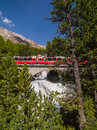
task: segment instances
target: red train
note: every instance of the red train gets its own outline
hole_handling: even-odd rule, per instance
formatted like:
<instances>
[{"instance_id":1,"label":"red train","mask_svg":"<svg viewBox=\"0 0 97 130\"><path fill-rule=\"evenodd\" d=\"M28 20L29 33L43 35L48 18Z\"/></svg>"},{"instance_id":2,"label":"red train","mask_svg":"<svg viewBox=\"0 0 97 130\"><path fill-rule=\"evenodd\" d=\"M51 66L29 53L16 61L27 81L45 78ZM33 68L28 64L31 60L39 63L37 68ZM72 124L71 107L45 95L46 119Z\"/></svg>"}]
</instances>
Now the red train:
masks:
<instances>
[{"instance_id":1,"label":"red train","mask_svg":"<svg viewBox=\"0 0 97 130\"><path fill-rule=\"evenodd\" d=\"M15 61L16 59L16 64L21 64L19 65L24 64L65 64L72 65L73 64L70 57L64 57L60 56L56 57L42 57L32 56L34 57L28 56L27 57L21 56L14 56ZM78 62L79 65L82 65L87 64L88 61L86 60L82 62Z\"/></svg>"}]
</instances>

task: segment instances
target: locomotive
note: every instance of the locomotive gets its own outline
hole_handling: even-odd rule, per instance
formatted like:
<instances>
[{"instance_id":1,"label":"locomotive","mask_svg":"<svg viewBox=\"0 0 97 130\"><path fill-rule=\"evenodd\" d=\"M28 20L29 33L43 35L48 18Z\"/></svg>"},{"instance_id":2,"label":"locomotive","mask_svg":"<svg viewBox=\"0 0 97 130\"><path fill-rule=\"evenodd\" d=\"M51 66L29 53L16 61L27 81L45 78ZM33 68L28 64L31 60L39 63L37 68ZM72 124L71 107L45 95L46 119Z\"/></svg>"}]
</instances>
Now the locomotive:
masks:
<instances>
[{"instance_id":1,"label":"locomotive","mask_svg":"<svg viewBox=\"0 0 97 130\"><path fill-rule=\"evenodd\" d=\"M61 56L53 57L48 57L40 56L42 57L32 56L14 56L15 61L16 59L16 64L22 65L23 64L51 64L49 65L54 64L56 64L67 65L65 64L69 65L73 65L73 63L71 59L71 57L65 57ZM86 60L82 62L80 61L79 60L78 65L83 65L87 64L88 61Z\"/></svg>"}]
</instances>

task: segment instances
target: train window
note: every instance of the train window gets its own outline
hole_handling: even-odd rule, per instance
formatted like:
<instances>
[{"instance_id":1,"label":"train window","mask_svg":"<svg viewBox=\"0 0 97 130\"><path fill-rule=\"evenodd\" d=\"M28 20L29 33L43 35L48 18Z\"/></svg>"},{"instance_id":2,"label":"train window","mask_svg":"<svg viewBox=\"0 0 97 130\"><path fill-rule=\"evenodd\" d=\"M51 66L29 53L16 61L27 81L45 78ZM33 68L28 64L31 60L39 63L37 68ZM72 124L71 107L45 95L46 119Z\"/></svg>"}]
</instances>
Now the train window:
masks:
<instances>
[{"instance_id":1,"label":"train window","mask_svg":"<svg viewBox=\"0 0 97 130\"><path fill-rule=\"evenodd\" d=\"M60 63L61 59L62 58L57 58L57 62L58 60Z\"/></svg>"},{"instance_id":2,"label":"train window","mask_svg":"<svg viewBox=\"0 0 97 130\"><path fill-rule=\"evenodd\" d=\"M46 61L46 58L43 58L43 61Z\"/></svg>"},{"instance_id":3,"label":"train window","mask_svg":"<svg viewBox=\"0 0 97 130\"><path fill-rule=\"evenodd\" d=\"M50 57L48 57L48 61L51 61L53 59Z\"/></svg>"},{"instance_id":4,"label":"train window","mask_svg":"<svg viewBox=\"0 0 97 130\"><path fill-rule=\"evenodd\" d=\"M48 61L52 61L54 59L52 57L48 57Z\"/></svg>"},{"instance_id":5,"label":"train window","mask_svg":"<svg viewBox=\"0 0 97 130\"><path fill-rule=\"evenodd\" d=\"M56 61L56 58L54 57L48 57L48 61Z\"/></svg>"},{"instance_id":6,"label":"train window","mask_svg":"<svg viewBox=\"0 0 97 130\"><path fill-rule=\"evenodd\" d=\"M42 58L38 59L41 61L42 61Z\"/></svg>"},{"instance_id":7,"label":"train window","mask_svg":"<svg viewBox=\"0 0 97 130\"><path fill-rule=\"evenodd\" d=\"M29 57L26 59L31 61L32 59L33 58Z\"/></svg>"},{"instance_id":8,"label":"train window","mask_svg":"<svg viewBox=\"0 0 97 130\"><path fill-rule=\"evenodd\" d=\"M18 60L18 57L15 57L15 60Z\"/></svg>"},{"instance_id":9,"label":"train window","mask_svg":"<svg viewBox=\"0 0 97 130\"><path fill-rule=\"evenodd\" d=\"M53 60L56 61L56 58L54 56Z\"/></svg>"},{"instance_id":10,"label":"train window","mask_svg":"<svg viewBox=\"0 0 97 130\"><path fill-rule=\"evenodd\" d=\"M24 61L28 60L26 59L28 58L24 57Z\"/></svg>"},{"instance_id":11,"label":"train window","mask_svg":"<svg viewBox=\"0 0 97 130\"><path fill-rule=\"evenodd\" d=\"M50 61L54 60L52 59L54 58L50 57Z\"/></svg>"},{"instance_id":12,"label":"train window","mask_svg":"<svg viewBox=\"0 0 97 130\"><path fill-rule=\"evenodd\" d=\"M66 58L65 59L64 57L63 62L66 62Z\"/></svg>"},{"instance_id":13,"label":"train window","mask_svg":"<svg viewBox=\"0 0 97 130\"><path fill-rule=\"evenodd\" d=\"M24 59L21 57L17 60L22 61Z\"/></svg>"},{"instance_id":14,"label":"train window","mask_svg":"<svg viewBox=\"0 0 97 130\"><path fill-rule=\"evenodd\" d=\"M33 58L33 61L35 61L35 58Z\"/></svg>"},{"instance_id":15,"label":"train window","mask_svg":"<svg viewBox=\"0 0 97 130\"><path fill-rule=\"evenodd\" d=\"M54 58L52 56L51 60L54 61Z\"/></svg>"}]
</instances>

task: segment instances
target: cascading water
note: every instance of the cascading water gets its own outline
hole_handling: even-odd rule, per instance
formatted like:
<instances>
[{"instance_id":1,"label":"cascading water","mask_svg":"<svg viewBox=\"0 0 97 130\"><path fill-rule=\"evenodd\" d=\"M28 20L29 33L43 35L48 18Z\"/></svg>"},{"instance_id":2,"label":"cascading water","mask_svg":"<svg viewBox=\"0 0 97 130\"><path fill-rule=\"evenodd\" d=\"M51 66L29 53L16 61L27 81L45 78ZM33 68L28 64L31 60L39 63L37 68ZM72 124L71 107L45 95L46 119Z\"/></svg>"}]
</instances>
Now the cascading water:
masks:
<instances>
[{"instance_id":1,"label":"cascading water","mask_svg":"<svg viewBox=\"0 0 97 130\"><path fill-rule=\"evenodd\" d=\"M68 85L64 85L60 82L61 78L59 75L59 78L57 73L56 72L54 76L54 72L49 73L48 71L44 71L36 75L36 77L34 77L34 79L31 83L32 88L34 88L37 94L39 91L40 91L42 95L49 96L51 92L58 92L60 95L65 94L65 96L67 92L71 90L73 90L74 86L73 84L72 87L68 87ZM52 82L53 81L55 82Z\"/></svg>"}]
</instances>

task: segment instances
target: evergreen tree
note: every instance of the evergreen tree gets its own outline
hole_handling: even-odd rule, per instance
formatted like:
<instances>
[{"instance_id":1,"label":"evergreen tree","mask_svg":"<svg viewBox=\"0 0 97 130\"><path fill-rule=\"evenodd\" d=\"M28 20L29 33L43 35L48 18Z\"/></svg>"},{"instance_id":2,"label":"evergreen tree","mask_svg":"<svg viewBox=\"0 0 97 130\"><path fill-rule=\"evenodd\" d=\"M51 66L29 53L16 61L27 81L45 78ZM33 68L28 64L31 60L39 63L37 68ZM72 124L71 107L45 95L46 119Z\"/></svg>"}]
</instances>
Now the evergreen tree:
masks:
<instances>
[{"instance_id":1,"label":"evergreen tree","mask_svg":"<svg viewBox=\"0 0 97 130\"><path fill-rule=\"evenodd\" d=\"M14 61L9 57L7 58L2 58L2 60L0 66L0 129L4 130L5 128L5 130L9 129L10 125L10 123L13 119L13 118L15 115L17 107L17 98L18 90L16 86L17 82L17 78L18 74L17 67L15 63L15 61Z\"/></svg>"},{"instance_id":2,"label":"evergreen tree","mask_svg":"<svg viewBox=\"0 0 97 130\"><path fill-rule=\"evenodd\" d=\"M47 44L46 48L46 52L48 57L51 56L51 57L54 56L70 56L70 51L68 51L70 48L70 43L62 38L56 37L52 40L51 44L49 41Z\"/></svg>"},{"instance_id":3,"label":"evergreen tree","mask_svg":"<svg viewBox=\"0 0 97 130\"><path fill-rule=\"evenodd\" d=\"M0 55L5 57L6 56L33 56L34 54L34 56L39 54L43 54L44 56L45 52L45 49L43 48L35 48L28 45L23 45L22 43L18 43L16 44L11 41L11 40L4 41L3 37L1 35L0 37Z\"/></svg>"},{"instance_id":4,"label":"evergreen tree","mask_svg":"<svg viewBox=\"0 0 97 130\"><path fill-rule=\"evenodd\" d=\"M1 76L0 85L0 129L3 130L20 130L18 129L25 130L38 129L42 130L47 129L63 129L63 124L62 119L60 114L57 110L53 101L53 97L51 95L50 98L44 97L42 97L41 93L37 94L35 93L34 89L31 88L31 77L29 74L26 66L24 66L22 70L18 70L17 67L14 62L9 56L8 58L4 58L2 59L2 63L0 67L0 78Z\"/></svg>"},{"instance_id":5,"label":"evergreen tree","mask_svg":"<svg viewBox=\"0 0 97 130\"><path fill-rule=\"evenodd\" d=\"M2 37L1 35L0 38L0 52L1 56L5 56L4 55L6 52L5 46L5 42L3 38Z\"/></svg>"},{"instance_id":6,"label":"evergreen tree","mask_svg":"<svg viewBox=\"0 0 97 130\"><path fill-rule=\"evenodd\" d=\"M79 117L80 125L80 129L83 129L86 122L84 111L83 105L82 92L81 84L80 79L80 75L78 65L76 54L76 44L79 44L77 43L76 42L76 32L78 32L79 28L79 22L80 22L78 18L79 18L79 15L77 13L78 9L76 3L76 1L72 0L62 0L58 1L56 0L52 0L53 10L51 12L52 18L51 16L51 21L54 22L59 22L59 26L58 30L61 34L65 34L65 37L70 41L71 45L72 58L74 66L74 73L76 88L79 99L79 107L80 105L79 113L80 119ZM80 2L79 3L80 5Z\"/></svg>"},{"instance_id":7,"label":"evergreen tree","mask_svg":"<svg viewBox=\"0 0 97 130\"><path fill-rule=\"evenodd\" d=\"M91 83L92 87L92 91L93 90L92 92L94 93L95 100L95 103L97 104L97 82L96 78L97 76L97 61L96 63L97 59L97 32L96 34L97 30L97 23L96 25L97 17L97 2L92 0L90 1L84 0L86 1L81 0L81 5L78 6L81 8L82 12L80 10L80 14L82 21L82 23L85 23L81 25L83 26L80 27L82 31L81 35L83 43L83 47L85 52L84 51L84 56L87 57L88 57L88 61L89 63L88 68L90 68L91 72L89 70L88 76L89 74L88 78L89 77L88 81L93 82ZM84 4L86 6L83 6L83 2ZM84 14L82 13L84 10ZM90 79L91 77L92 81ZM97 110L97 105L96 108Z\"/></svg>"},{"instance_id":8,"label":"evergreen tree","mask_svg":"<svg viewBox=\"0 0 97 130\"><path fill-rule=\"evenodd\" d=\"M86 58L87 56L88 64L85 68L81 75L82 79L82 82L84 94L92 98L93 102L95 105L96 112L95 113L95 117L97 118L97 87L97 56L97 25L96 23L97 19L97 2L93 0L90 1L86 0L81 0L79 6L78 4L78 8L80 8L79 12L78 12L80 16L81 22L79 36L80 34L80 38L79 40L81 44L80 45L78 49L79 53L80 51L80 55L82 58ZM91 124L93 127L92 123ZM92 120L92 118L90 119ZM94 121L90 121L92 122ZM83 12L85 13L82 13ZM94 123L95 125L95 122Z\"/></svg>"},{"instance_id":9,"label":"evergreen tree","mask_svg":"<svg viewBox=\"0 0 97 130\"><path fill-rule=\"evenodd\" d=\"M26 66L24 66L24 67L21 71L19 75L19 81L17 87L19 88L18 99L18 110L17 110L15 118L14 117L12 123L11 121L11 126L10 128L16 129L20 129L24 130L28 129L29 130L34 129L38 129L42 130L47 129L62 129L63 127L61 116L58 112L56 108L54 103L53 102L53 98L48 98L44 97L44 99L41 94L42 93L36 94L34 90L34 89L31 88L31 76L29 74Z\"/></svg>"}]
</instances>

